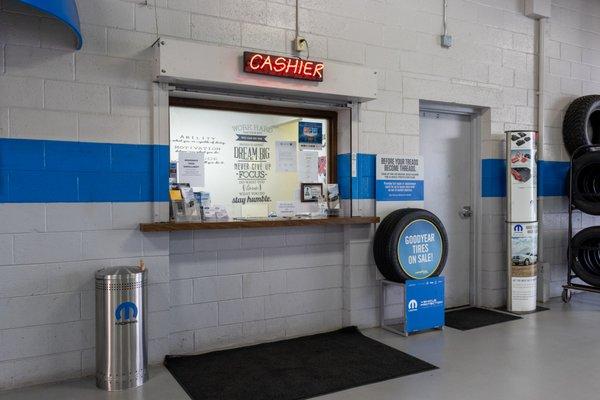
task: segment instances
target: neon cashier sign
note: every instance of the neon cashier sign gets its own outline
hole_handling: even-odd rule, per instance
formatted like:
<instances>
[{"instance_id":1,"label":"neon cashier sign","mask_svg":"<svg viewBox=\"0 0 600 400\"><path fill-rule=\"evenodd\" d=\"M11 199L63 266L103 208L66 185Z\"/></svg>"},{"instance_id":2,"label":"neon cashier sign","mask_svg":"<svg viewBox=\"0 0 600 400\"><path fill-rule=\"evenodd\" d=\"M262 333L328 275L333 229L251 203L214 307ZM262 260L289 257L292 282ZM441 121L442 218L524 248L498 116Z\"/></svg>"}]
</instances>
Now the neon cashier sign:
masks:
<instances>
[{"instance_id":1,"label":"neon cashier sign","mask_svg":"<svg viewBox=\"0 0 600 400\"><path fill-rule=\"evenodd\" d=\"M274 76L297 79L322 82L324 73L324 63L316 61L259 53L249 52L244 52L244 72L251 73Z\"/></svg>"}]
</instances>

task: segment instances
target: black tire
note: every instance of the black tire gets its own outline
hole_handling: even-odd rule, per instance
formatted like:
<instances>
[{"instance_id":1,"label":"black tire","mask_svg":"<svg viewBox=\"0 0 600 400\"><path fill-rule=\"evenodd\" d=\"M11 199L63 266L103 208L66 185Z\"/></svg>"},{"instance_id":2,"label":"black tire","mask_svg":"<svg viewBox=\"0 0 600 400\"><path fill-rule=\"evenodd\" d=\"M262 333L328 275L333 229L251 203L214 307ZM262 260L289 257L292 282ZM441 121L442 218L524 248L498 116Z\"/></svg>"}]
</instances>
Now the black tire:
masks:
<instances>
[{"instance_id":1,"label":"black tire","mask_svg":"<svg viewBox=\"0 0 600 400\"><path fill-rule=\"evenodd\" d=\"M600 95L589 95L578 98L571 103L566 112L563 122L563 138L564 144L569 154L573 154L576 149L585 145L596 144L600 144Z\"/></svg>"},{"instance_id":2,"label":"black tire","mask_svg":"<svg viewBox=\"0 0 600 400\"><path fill-rule=\"evenodd\" d=\"M396 210L387 215L377 228L374 239L373 253L376 264L379 270L386 279L389 276L395 276L393 271L389 269L389 264L385 259L386 250L385 246L377 246L376 243L384 242L389 235L391 230L395 225L398 219L405 215L419 209L408 208Z\"/></svg>"},{"instance_id":3,"label":"black tire","mask_svg":"<svg viewBox=\"0 0 600 400\"><path fill-rule=\"evenodd\" d=\"M446 231L441 221L433 214L427 210L410 208L393 211L380 224L375 234L373 246L373 253L376 264L382 275L388 280L398 282L414 279L422 279L440 275L445 265L448 252L448 239ZM405 230L416 221L425 221L430 223L435 229L432 236L434 243L442 248L437 260L432 260L432 264L429 269L412 273L402 265L401 259L403 255L399 253L399 243ZM434 234L437 229L437 235Z\"/></svg>"},{"instance_id":4,"label":"black tire","mask_svg":"<svg viewBox=\"0 0 600 400\"><path fill-rule=\"evenodd\" d=\"M589 152L580 156L573 160L572 178L573 186L572 190L574 206L585 213L595 215L600 215L600 152Z\"/></svg>"},{"instance_id":5,"label":"black tire","mask_svg":"<svg viewBox=\"0 0 600 400\"><path fill-rule=\"evenodd\" d=\"M573 272L582 280L588 284L596 287L600 287L600 226L596 226L584 229L575 235L571 240L571 264Z\"/></svg>"}]
</instances>

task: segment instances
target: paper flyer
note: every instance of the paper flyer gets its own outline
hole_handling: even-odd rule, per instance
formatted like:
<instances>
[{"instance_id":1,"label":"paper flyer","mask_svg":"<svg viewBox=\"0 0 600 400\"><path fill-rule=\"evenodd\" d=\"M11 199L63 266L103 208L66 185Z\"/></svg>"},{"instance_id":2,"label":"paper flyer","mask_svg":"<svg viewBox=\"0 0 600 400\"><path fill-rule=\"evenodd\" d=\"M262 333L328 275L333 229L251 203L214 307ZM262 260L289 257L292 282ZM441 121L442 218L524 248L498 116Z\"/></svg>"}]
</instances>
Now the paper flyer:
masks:
<instances>
[{"instance_id":1,"label":"paper flyer","mask_svg":"<svg viewBox=\"0 0 600 400\"><path fill-rule=\"evenodd\" d=\"M276 141L276 170L279 172L297 172L297 147L296 142L292 141Z\"/></svg>"},{"instance_id":2,"label":"paper flyer","mask_svg":"<svg viewBox=\"0 0 600 400\"><path fill-rule=\"evenodd\" d=\"M277 215L280 217L293 217L296 215L297 211L297 206L296 202L292 201L291 202L285 201L278 201L277 204Z\"/></svg>"},{"instance_id":3,"label":"paper flyer","mask_svg":"<svg viewBox=\"0 0 600 400\"><path fill-rule=\"evenodd\" d=\"M299 182L304 183L309 183L318 182L318 177L319 159L318 152L314 151L301 151L298 163Z\"/></svg>"},{"instance_id":4,"label":"paper flyer","mask_svg":"<svg viewBox=\"0 0 600 400\"><path fill-rule=\"evenodd\" d=\"M178 163L178 183L187 183L192 187L204 187L204 153L198 152L181 152L177 154L179 158Z\"/></svg>"}]
</instances>

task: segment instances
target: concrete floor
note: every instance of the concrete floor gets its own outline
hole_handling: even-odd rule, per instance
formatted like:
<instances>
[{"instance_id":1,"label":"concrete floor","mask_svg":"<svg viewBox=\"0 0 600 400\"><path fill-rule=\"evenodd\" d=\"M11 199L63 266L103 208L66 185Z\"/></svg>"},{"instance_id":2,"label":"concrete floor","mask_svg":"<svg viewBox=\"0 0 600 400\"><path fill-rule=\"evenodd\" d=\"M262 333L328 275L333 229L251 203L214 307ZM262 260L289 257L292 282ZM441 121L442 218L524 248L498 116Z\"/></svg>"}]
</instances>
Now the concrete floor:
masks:
<instances>
[{"instance_id":1,"label":"concrete floor","mask_svg":"<svg viewBox=\"0 0 600 400\"><path fill-rule=\"evenodd\" d=\"M600 393L600 345L598 340L600 328L600 296L589 294L574 295L570 304L564 305L557 298L546 305L552 310L527 315L524 319L464 332L447 328L442 333L432 332L406 338L378 329L365 330L366 335L439 366L439 370L400 378L320 397L320 400L360 400L364 399L393 400L403 399L418 400L433 399L454 400L489 399L533 400L593 399ZM153 367L151 371L151 379L141 388L120 392L107 393L96 389L91 378L37 386L1 393L1 400L62 399L95 400L131 400L135 399L158 400L189 399L169 373L162 367Z\"/></svg>"}]
</instances>

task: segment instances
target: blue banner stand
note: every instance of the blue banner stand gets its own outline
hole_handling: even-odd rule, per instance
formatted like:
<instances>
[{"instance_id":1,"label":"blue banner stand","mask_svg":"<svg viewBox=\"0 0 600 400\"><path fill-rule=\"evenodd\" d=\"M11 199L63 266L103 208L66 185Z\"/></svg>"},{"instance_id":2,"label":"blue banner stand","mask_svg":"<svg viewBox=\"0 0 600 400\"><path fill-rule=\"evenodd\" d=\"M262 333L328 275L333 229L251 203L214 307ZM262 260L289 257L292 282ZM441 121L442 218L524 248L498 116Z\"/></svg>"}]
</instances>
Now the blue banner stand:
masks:
<instances>
[{"instance_id":1,"label":"blue banner stand","mask_svg":"<svg viewBox=\"0 0 600 400\"><path fill-rule=\"evenodd\" d=\"M380 301L380 326L385 330L405 336L415 333L434 329L442 330L445 322L444 291L444 286L445 282L444 277L433 277L431 278L416 280L408 280L404 283L399 283L386 280L381 280ZM386 319L386 311L392 306L396 306L399 304L386 304L386 293L390 286L402 287L403 296L403 315L398 318Z\"/></svg>"}]
</instances>

